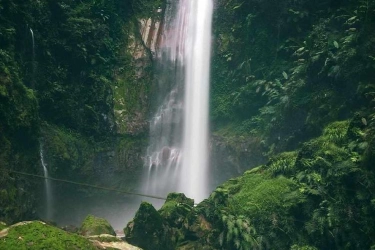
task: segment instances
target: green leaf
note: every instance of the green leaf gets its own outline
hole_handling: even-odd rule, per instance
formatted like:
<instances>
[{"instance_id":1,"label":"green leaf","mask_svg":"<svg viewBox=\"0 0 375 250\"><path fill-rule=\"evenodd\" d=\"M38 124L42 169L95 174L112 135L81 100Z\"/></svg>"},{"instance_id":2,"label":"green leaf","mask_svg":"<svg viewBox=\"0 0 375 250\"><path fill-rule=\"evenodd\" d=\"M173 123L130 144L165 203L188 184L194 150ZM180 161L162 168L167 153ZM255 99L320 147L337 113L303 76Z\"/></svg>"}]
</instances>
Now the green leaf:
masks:
<instances>
[{"instance_id":1,"label":"green leaf","mask_svg":"<svg viewBox=\"0 0 375 250\"><path fill-rule=\"evenodd\" d=\"M339 45L337 41L334 41L333 43L336 49L337 48L338 50L339 46Z\"/></svg>"},{"instance_id":2,"label":"green leaf","mask_svg":"<svg viewBox=\"0 0 375 250\"><path fill-rule=\"evenodd\" d=\"M365 119L363 116L361 120L364 125L367 126L367 124L368 124L366 119Z\"/></svg>"},{"instance_id":3,"label":"green leaf","mask_svg":"<svg viewBox=\"0 0 375 250\"><path fill-rule=\"evenodd\" d=\"M242 2L242 3L234 7L233 6L233 10L235 10L239 8L243 5L244 2Z\"/></svg>"},{"instance_id":4,"label":"green leaf","mask_svg":"<svg viewBox=\"0 0 375 250\"><path fill-rule=\"evenodd\" d=\"M283 70L282 74L285 79L288 80L288 74L284 71Z\"/></svg>"}]
</instances>

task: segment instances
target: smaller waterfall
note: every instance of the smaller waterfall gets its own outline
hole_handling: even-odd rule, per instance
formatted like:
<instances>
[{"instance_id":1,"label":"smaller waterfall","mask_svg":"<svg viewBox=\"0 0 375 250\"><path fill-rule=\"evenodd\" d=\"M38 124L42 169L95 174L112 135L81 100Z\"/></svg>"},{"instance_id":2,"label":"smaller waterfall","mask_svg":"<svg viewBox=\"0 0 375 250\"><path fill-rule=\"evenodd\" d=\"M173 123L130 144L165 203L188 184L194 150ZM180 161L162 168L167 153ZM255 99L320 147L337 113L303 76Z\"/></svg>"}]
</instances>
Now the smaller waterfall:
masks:
<instances>
[{"instance_id":1,"label":"smaller waterfall","mask_svg":"<svg viewBox=\"0 0 375 250\"><path fill-rule=\"evenodd\" d=\"M32 39L32 54L33 58L32 58L34 62L35 54L35 44L34 33L32 29L30 27L30 31Z\"/></svg>"},{"instance_id":2,"label":"smaller waterfall","mask_svg":"<svg viewBox=\"0 0 375 250\"><path fill-rule=\"evenodd\" d=\"M35 60L35 42L34 33L32 29L30 27L29 31L30 30L32 41L32 58L31 65L32 69L31 78L31 84L34 89L34 78L36 69Z\"/></svg>"},{"instance_id":3,"label":"smaller waterfall","mask_svg":"<svg viewBox=\"0 0 375 250\"><path fill-rule=\"evenodd\" d=\"M42 164L45 180L45 192L46 196L45 197L46 203L45 208L46 218L47 220L51 220L52 218L52 196L51 181L47 178L49 178L47 166L47 164L45 163L43 146L41 144L40 154L41 164Z\"/></svg>"}]
</instances>

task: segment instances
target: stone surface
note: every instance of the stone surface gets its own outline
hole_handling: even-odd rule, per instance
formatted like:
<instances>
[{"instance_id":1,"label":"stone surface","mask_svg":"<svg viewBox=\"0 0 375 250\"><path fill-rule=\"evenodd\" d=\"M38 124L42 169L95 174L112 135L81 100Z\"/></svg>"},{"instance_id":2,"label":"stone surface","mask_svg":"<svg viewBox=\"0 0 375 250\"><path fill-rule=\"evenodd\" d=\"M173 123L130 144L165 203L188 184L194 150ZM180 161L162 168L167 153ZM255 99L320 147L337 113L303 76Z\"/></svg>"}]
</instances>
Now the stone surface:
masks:
<instances>
[{"instance_id":1,"label":"stone surface","mask_svg":"<svg viewBox=\"0 0 375 250\"><path fill-rule=\"evenodd\" d=\"M142 249L135 246L133 246L128 243L124 241L119 237L114 236L107 234L102 234L100 235L88 236L87 238L96 246L100 248L106 249L110 248L111 250L112 248L122 250L138 250Z\"/></svg>"}]
</instances>

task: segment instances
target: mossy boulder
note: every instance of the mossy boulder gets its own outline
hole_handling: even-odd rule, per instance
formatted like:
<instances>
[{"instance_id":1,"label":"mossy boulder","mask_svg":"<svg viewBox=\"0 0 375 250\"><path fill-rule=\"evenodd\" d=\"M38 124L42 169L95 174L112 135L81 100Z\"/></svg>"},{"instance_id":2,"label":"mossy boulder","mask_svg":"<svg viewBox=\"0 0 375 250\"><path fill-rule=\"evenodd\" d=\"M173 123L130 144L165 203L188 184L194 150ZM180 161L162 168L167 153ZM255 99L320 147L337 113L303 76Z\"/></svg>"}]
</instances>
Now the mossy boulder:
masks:
<instances>
[{"instance_id":1,"label":"mossy boulder","mask_svg":"<svg viewBox=\"0 0 375 250\"><path fill-rule=\"evenodd\" d=\"M168 196L166 201L162 207L159 211L159 212L163 219L167 222L169 226L174 227L181 228L183 222L188 213L193 209L194 205L194 200L186 197L184 194L180 193L170 193Z\"/></svg>"},{"instance_id":2,"label":"mossy boulder","mask_svg":"<svg viewBox=\"0 0 375 250\"><path fill-rule=\"evenodd\" d=\"M115 236L116 234L114 230L107 220L93 216L94 215L88 215L83 222L80 229L80 233L85 236L99 235L103 234L107 234Z\"/></svg>"},{"instance_id":3,"label":"mossy boulder","mask_svg":"<svg viewBox=\"0 0 375 250\"><path fill-rule=\"evenodd\" d=\"M148 249L156 250L160 249L173 249L169 240L169 235L167 226L164 223L162 216L158 212L151 204L146 202L142 202L139 209L136 214L134 219L130 222L124 230L126 240L130 243L140 247L147 250Z\"/></svg>"},{"instance_id":4,"label":"mossy boulder","mask_svg":"<svg viewBox=\"0 0 375 250\"><path fill-rule=\"evenodd\" d=\"M201 214L196 211L192 211L187 217L184 223L184 231L185 239L190 241L191 240L198 240L204 238L206 238L211 232L213 228L212 225L203 214Z\"/></svg>"},{"instance_id":5,"label":"mossy boulder","mask_svg":"<svg viewBox=\"0 0 375 250\"><path fill-rule=\"evenodd\" d=\"M33 249L51 249L58 250L73 249L92 250L97 249L89 240L84 238L84 237L66 232L58 228L51 226L39 221L30 221L28 222L21 222L4 229L0 233L0 249L14 250Z\"/></svg>"}]
</instances>

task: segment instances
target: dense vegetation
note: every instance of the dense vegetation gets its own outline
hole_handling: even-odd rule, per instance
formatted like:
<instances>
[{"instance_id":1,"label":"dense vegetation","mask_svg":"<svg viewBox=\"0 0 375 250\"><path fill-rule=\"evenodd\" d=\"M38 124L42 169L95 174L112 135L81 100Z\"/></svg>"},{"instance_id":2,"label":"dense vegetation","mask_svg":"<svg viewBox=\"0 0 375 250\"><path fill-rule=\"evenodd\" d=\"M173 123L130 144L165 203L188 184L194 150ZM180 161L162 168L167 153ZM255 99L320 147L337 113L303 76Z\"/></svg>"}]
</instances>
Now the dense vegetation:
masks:
<instances>
[{"instance_id":1,"label":"dense vegetation","mask_svg":"<svg viewBox=\"0 0 375 250\"><path fill-rule=\"evenodd\" d=\"M374 1L355 1L344 0L340 1L252 1L220 0L217 4L214 27L215 33L215 43L212 78L212 118L215 130L220 134L255 137L269 154L295 149L299 142L320 134L323 127L332 121L347 119L353 116L353 112L363 109L370 113L373 98L372 94L374 73L374 43L375 35L372 28L374 24Z\"/></svg>"},{"instance_id":2,"label":"dense vegetation","mask_svg":"<svg viewBox=\"0 0 375 250\"><path fill-rule=\"evenodd\" d=\"M100 1L96 0L80 1L67 0L55 1L28 1L0 0L0 168L1 174L0 191L0 219L10 222L23 218L33 216L35 199L30 180L10 175L7 170L18 170L30 173L41 173L39 150L42 146L51 175L72 178L89 178L94 172L95 159L100 158L103 162L136 168L141 160L128 154L138 154L144 142L145 122L141 120L146 118L148 108L147 101L147 91L152 73L147 62L142 63L141 69L137 68L131 47L137 46L141 42L137 18L155 17L155 10L159 5L160 1ZM136 75L136 70L144 72L141 76ZM147 51L141 43L141 50ZM131 120L136 116L141 118ZM136 143L136 147L130 146Z\"/></svg>"},{"instance_id":3,"label":"dense vegetation","mask_svg":"<svg viewBox=\"0 0 375 250\"><path fill-rule=\"evenodd\" d=\"M307 244L320 249L369 249L374 243L374 219L374 171L373 167L374 119L374 68L375 34L373 28L375 24L375 1L345 1L247 1L223 0L218 2L214 26L216 42L214 52L212 82L212 117L215 133L229 142L240 157L244 150L237 144L252 138L253 148L261 147L264 155L271 160L264 166L221 188L229 191L228 204L221 215L223 228L222 243L235 249L249 249L249 244L256 248L286 249L297 243L294 250Z\"/></svg>"},{"instance_id":4,"label":"dense vegetation","mask_svg":"<svg viewBox=\"0 0 375 250\"><path fill-rule=\"evenodd\" d=\"M161 210L157 211L148 204L142 204L134 219L125 230L128 240L147 249L274 249L371 249L375 247L375 215L374 140L374 97L375 5L375 1L324 1L218 0L214 23L215 46L212 67L211 118L213 122L214 140L225 141L232 158L249 168L255 165L251 158L262 154L267 161L262 165L220 185L209 198L194 208L188 201L178 201L174 203L169 199ZM152 239L151 235L158 236L158 240ZM226 166L216 167L220 171ZM166 207L171 211L166 214Z\"/></svg>"},{"instance_id":5,"label":"dense vegetation","mask_svg":"<svg viewBox=\"0 0 375 250\"><path fill-rule=\"evenodd\" d=\"M212 72L211 112L214 152L229 156L232 165L220 160L215 168L226 175L263 164L219 186L208 199L195 207L192 200L180 194L170 194L164 206L158 212L149 203L142 203L134 219L125 229L128 241L147 249L353 249L375 249L375 179L374 175L375 157L375 29L375 0L369 0L216 0L215 6ZM128 174L137 170L145 138L152 72L151 54L140 38L137 18L159 17L155 9L166 1L112 0L108 1L92 0L79 1L67 0L24 1L0 0L0 219L9 222L34 217L35 193L29 180L13 176L7 170L18 170L40 174L39 152L42 145L53 174L73 178L94 178L104 173L97 166L118 163L110 170ZM146 57L137 62L132 55L139 42ZM19 236L14 228L7 244L12 244ZM88 243L77 238L77 245ZM120 167L125 160L130 168ZM225 154L215 147L225 148ZM31 38L31 32L34 36L34 48Z\"/></svg>"},{"instance_id":6,"label":"dense vegetation","mask_svg":"<svg viewBox=\"0 0 375 250\"><path fill-rule=\"evenodd\" d=\"M170 195L162 208L158 212L149 204L142 204L133 221L129 223L125 230L128 241L147 249L305 249L369 249L375 247L375 216L375 179L373 169L374 149L374 124L365 125L359 115L352 120L330 123L324 130L321 136L305 142L299 150L276 155L266 164L248 171L244 175L230 180L219 186L207 199L194 208L192 201L174 194Z\"/></svg>"}]
</instances>

